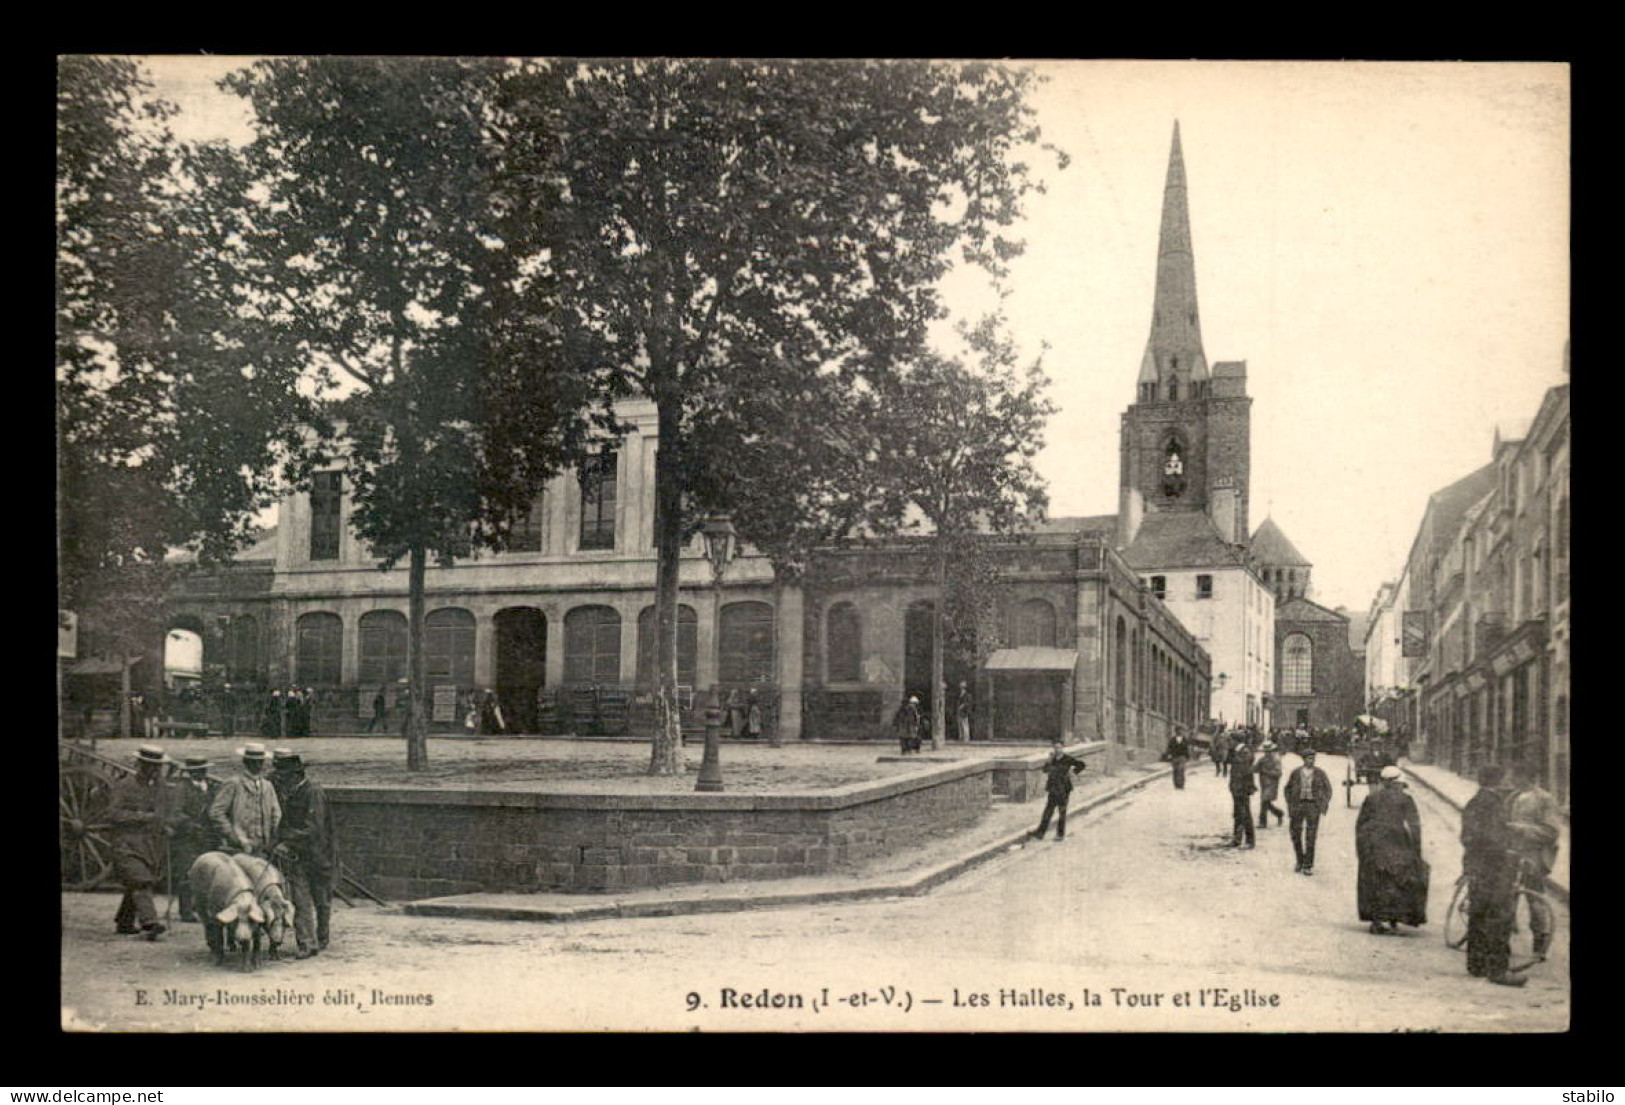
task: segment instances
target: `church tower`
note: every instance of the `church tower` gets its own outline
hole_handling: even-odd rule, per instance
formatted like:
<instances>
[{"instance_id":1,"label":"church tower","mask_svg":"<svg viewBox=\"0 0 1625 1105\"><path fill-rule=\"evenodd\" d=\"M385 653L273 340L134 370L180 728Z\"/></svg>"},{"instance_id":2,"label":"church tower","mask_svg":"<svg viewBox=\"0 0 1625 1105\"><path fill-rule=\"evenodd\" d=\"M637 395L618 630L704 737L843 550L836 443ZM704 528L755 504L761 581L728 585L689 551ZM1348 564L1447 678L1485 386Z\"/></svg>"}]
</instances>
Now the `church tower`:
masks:
<instances>
[{"instance_id":1,"label":"church tower","mask_svg":"<svg viewBox=\"0 0 1625 1105\"><path fill-rule=\"evenodd\" d=\"M1222 362L1209 366L1202 346L1184 164L1179 127L1176 120L1164 191L1151 328L1138 377L1136 398L1121 417L1119 545L1131 544L1144 515L1167 512L1206 512L1225 542L1241 544L1248 540L1250 399L1246 394L1246 362Z\"/></svg>"}]
</instances>

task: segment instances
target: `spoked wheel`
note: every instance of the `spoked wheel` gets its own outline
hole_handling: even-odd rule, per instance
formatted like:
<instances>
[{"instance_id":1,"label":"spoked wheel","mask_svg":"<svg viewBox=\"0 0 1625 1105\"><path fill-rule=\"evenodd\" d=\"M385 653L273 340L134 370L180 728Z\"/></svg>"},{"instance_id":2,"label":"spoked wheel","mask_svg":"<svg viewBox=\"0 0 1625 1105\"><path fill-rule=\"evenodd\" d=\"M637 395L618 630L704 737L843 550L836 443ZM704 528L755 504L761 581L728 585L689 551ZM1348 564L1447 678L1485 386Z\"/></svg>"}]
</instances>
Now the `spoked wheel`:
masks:
<instances>
[{"instance_id":1,"label":"spoked wheel","mask_svg":"<svg viewBox=\"0 0 1625 1105\"><path fill-rule=\"evenodd\" d=\"M1461 949L1466 945L1468 934L1469 880L1465 874L1457 882L1444 922L1444 938L1447 946L1453 949Z\"/></svg>"},{"instance_id":2,"label":"spoked wheel","mask_svg":"<svg viewBox=\"0 0 1625 1105\"><path fill-rule=\"evenodd\" d=\"M1522 971L1546 958L1550 948L1544 946L1537 947L1536 928L1547 934L1546 939L1549 943L1555 924L1555 913L1551 904L1544 894L1527 888L1518 890L1509 941L1510 950L1508 972Z\"/></svg>"},{"instance_id":3,"label":"spoked wheel","mask_svg":"<svg viewBox=\"0 0 1625 1105\"><path fill-rule=\"evenodd\" d=\"M111 874L113 849L108 823L111 787L108 780L93 767L68 767L61 772L59 795L59 837L63 887L72 890L89 890L99 885Z\"/></svg>"}]
</instances>

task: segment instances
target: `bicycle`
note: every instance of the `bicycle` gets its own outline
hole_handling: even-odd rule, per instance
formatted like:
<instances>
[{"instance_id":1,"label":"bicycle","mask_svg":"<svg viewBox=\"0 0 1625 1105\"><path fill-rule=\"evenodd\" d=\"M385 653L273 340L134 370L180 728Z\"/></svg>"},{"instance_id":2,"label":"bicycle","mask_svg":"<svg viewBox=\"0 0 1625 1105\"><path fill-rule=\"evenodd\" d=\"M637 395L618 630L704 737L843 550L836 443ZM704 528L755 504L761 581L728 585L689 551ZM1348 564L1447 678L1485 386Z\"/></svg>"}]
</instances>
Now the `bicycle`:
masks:
<instances>
[{"instance_id":1,"label":"bicycle","mask_svg":"<svg viewBox=\"0 0 1625 1105\"><path fill-rule=\"evenodd\" d=\"M1514 894L1514 905L1509 933L1509 959L1507 969L1509 973L1522 971L1548 958L1550 947L1536 949L1535 920L1542 917L1549 941L1554 938L1556 913L1549 898L1543 893L1528 862L1519 857ZM1448 947L1458 950L1465 947L1468 936L1468 907L1470 899L1470 877L1464 872L1457 882L1445 919L1444 938Z\"/></svg>"}]
</instances>

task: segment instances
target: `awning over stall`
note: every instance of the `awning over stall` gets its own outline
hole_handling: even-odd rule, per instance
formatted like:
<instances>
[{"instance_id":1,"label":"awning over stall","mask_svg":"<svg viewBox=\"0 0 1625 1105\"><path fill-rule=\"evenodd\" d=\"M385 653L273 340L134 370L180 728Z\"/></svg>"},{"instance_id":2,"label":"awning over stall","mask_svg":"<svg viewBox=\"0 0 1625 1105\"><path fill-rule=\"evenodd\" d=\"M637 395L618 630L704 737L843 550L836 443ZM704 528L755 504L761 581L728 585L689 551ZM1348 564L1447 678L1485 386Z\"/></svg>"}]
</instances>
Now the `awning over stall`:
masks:
<instances>
[{"instance_id":1,"label":"awning over stall","mask_svg":"<svg viewBox=\"0 0 1625 1105\"><path fill-rule=\"evenodd\" d=\"M1076 668L1077 650L1030 646L1024 647L996 650L988 658L984 665L985 671L1026 672L1071 672Z\"/></svg>"}]
</instances>

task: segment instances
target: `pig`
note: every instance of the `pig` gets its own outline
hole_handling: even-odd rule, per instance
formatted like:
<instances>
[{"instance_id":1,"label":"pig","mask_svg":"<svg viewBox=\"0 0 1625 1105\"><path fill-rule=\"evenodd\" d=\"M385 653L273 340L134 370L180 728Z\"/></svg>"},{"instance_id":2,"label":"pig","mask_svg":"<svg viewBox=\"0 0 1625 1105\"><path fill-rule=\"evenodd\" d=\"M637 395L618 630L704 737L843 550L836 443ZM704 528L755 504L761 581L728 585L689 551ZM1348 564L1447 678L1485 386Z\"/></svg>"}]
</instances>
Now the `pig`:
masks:
<instances>
[{"instance_id":1,"label":"pig","mask_svg":"<svg viewBox=\"0 0 1625 1105\"><path fill-rule=\"evenodd\" d=\"M203 920L206 939L217 965L223 964L228 951L238 952L246 970L252 970L259 963L262 935L267 941L272 959L293 917L293 908L283 891L281 874L263 858L215 851L203 854L193 864L188 875L193 893L193 901Z\"/></svg>"},{"instance_id":2,"label":"pig","mask_svg":"<svg viewBox=\"0 0 1625 1105\"><path fill-rule=\"evenodd\" d=\"M253 879L227 853L212 851L200 855L193 863L188 873L194 907L203 923L207 943L217 966L224 963L229 938L232 945L244 949L244 965L251 969L253 965L250 955L255 927L264 922L264 913L256 902Z\"/></svg>"},{"instance_id":3,"label":"pig","mask_svg":"<svg viewBox=\"0 0 1625 1105\"><path fill-rule=\"evenodd\" d=\"M269 958L278 959L278 950L288 931L292 928L295 908L288 896L281 872L266 859L244 853L235 853L229 856L250 880L254 891L254 902L261 915L253 931L253 954L257 960L260 949L260 937L263 932L267 940Z\"/></svg>"}]
</instances>

